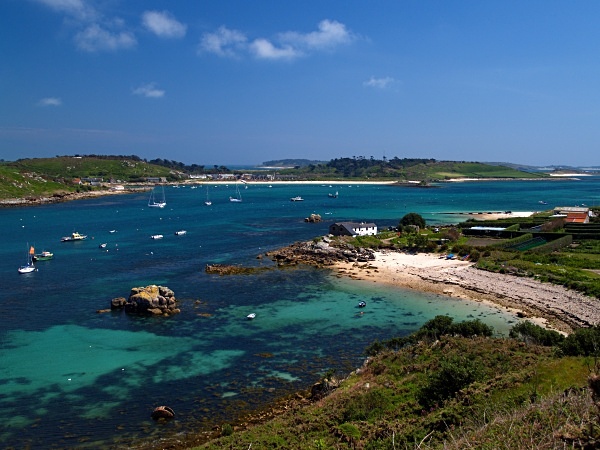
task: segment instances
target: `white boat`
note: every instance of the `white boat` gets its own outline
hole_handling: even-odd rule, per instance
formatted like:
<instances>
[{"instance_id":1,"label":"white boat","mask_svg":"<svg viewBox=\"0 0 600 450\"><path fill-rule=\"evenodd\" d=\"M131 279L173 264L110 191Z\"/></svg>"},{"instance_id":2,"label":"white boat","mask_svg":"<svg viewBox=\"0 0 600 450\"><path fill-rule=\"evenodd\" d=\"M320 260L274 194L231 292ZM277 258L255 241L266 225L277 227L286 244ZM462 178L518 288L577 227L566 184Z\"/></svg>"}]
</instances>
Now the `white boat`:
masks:
<instances>
[{"instance_id":1,"label":"white boat","mask_svg":"<svg viewBox=\"0 0 600 450\"><path fill-rule=\"evenodd\" d=\"M251 313L246 316L248 320L253 320L256 316L256 314L255 313Z\"/></svg>"},{"instance_id":2,"label":"white boat","mask_svg":"<svg viewBox=\"0 0 600 450\"><path fill-rule=\"evenodd\" d=\"M182 236L180 235L184 235L188 232L185 230L179 230L174 233L176 235Z\"/></svg>"},{"instance_id":3,"label":"white boat","mask_svg":"<svg viewBox=\"0 0 600 450\"><path fill-rule=\"evenodd\" d=\"M331 198L337 198L339 194L338 195L338 191L336 191L335 194L330 193L327 195Z\"/></svg>"},{"instance_id":4,"label":"white boat","mask_svg":"<svg viewBox=\"0 0 600 450\"><path fill-rule=\"evenodd\" d=\"M206 199L204 203L205 205L210 206L212 205L212 202L209 197L209 188L207 184L206 189Z\"/></svg>"},{"instance_id":5,"label":"white boat","mask_svg":"<svg viewBox=\"0 0 600 450\"><path fill-rule=\"evenodd\" d=\"M153 189L151 190L149 199L148 204L149 207L164 208L166 205L165 195L164 190L164 186L161 186L162 189L160 198L158 198L160 197L155 195L155 190Z\"/></svg>"},{"instance_id":6,"label":"white boat","mask_svg":"<svg viewBox=\"0 0 600 450\"><path fill-rule=\"evenodd\" d=\"M301 196L295 196L297 197L292 197L290 200L293 202L301 201L305 201L304 200Z\"/></svg>"},{"instance_id":7,"label":"white boat","mask_svg":"<svg viewBox=\"0 0 600 450\"><path fill-rule=\"evenodd\" d=\"M242 199L238 184L236 182L236 197L229 197L230 202L242 202Z\"/></svg>"},{"instance_id":8,"label":"white boat","mask_svg":"<svg viewBox=\"0 0 600 450\"><path fill-rule=\"evenodd\" d=\"M150 236L152 240L153 239L162 239L163 237L163 235L161 234L158 234Z\"/></svg>"},{"instance_id":9,"label":"white boat","mask_svg":"<svg viewBox=\"0 0 600 450\"><path fill-rule=\"evenodd\" d=\"M100 249L102 249L106 248L107 244L108 243L101 243L99 246Z\"/></svg>"},{"instance_id":10,"label":"white boat","mask_svg":"<svg viewBox=\"0 0 600 450\"><path fill-rule=\"evenodd\" d=\"M34 265L33 260L33 256L35 252L34 247L32 246L28 249L26 257L26 264L21 266L18 268L18 272L22 274L29 273L33 272L37 270Z\"/></svg>"},{"instance_id":11,"label":"white boat","mask_svg":"<svg viewBox=\"0 0 600 450\"><path fill-rule=\"evenodd\" d=\"M74 232L70 235L72 236L66 236L61 238L61 242L67 242L74 241L83 240L87 239L87 235L83 235L77 232Z\"/></svg>"}]
</instances>

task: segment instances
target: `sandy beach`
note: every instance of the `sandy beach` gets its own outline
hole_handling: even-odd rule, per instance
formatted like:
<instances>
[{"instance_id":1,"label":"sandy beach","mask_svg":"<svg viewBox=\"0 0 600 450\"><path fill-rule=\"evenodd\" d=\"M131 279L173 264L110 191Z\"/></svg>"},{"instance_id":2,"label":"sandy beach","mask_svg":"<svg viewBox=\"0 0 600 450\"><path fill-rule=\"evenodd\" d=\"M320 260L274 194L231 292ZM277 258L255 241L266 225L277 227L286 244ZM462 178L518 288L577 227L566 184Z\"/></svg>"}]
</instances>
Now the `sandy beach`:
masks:
<instances>
[{"instance_id":1,"label":"sandy beach","mask_svg":"<svg viewBox=\"0 0 600 450\"><path fill-rule=\"evenodd\" d=\"M440 258L440 254L417 254L413 255L399 252L386 251L375 253L376 259L367 263L339 263L334 267L340 275L422 291L466 299L479 302L488 302L511 311L540 325L566 333L577 327L588 326L600 323L600 313L598 300L560 286L540 282L534 279L488 272L475 268L471 262L454 259Z\"/></svg>"}]
</instances>

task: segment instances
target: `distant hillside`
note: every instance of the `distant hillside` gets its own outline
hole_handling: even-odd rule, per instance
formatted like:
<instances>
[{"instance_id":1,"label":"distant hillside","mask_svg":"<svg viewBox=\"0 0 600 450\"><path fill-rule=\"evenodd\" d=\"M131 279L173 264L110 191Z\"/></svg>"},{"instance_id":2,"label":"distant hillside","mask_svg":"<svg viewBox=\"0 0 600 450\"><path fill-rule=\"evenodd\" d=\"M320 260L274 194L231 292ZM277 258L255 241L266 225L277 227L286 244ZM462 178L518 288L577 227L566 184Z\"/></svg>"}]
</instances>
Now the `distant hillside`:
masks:
<instances>
[{"instance_id":1,"label":"distant hillside","mask_svg":"<svg viewBox=\"0 0 600 450\"><path fill-rule=\"evenodd\" d=\"M13 162L0 162L0 199L48 196L53 194L73 192L87 188L74 185L73 180L79 178L101 178L105 181L113 180L126 183L144 181L148 177L161 177L172 180L179 179L180 174L168 168L146 162L136 157L102 156L63 156L52 158L21 159Z\"/></svg>"},{"instance_id":2,"label":"distant hillside","mask_svg":"<svg viewBox=\"0 0 600 450\"><path fill-rule=\"evenodd\" d=\"M327 161L322 161L303 159L284 159L280 160L273 160L264 162L258 167L273 167L284 168L305 167L311 165L323 164Z\"/></svg>"},{"instance_id":3,"label":"distant hillside","mask_svg":"<svg viewBox=\"0 0 600 450\"><path fill-rule=\"evenodd\" d=\"M545 177L547 174L521 171L509 167L472 162L437 161L433 159L421 159L413 158L378 160L370 158L359 157L357 158L338 158L323 164L313 165L291 169L282 170L281 174L315 179L340 178L369 179L392 179L400 181L440 181L457 178L511 178L515 179Z\"/></svg>"}]
</instances>

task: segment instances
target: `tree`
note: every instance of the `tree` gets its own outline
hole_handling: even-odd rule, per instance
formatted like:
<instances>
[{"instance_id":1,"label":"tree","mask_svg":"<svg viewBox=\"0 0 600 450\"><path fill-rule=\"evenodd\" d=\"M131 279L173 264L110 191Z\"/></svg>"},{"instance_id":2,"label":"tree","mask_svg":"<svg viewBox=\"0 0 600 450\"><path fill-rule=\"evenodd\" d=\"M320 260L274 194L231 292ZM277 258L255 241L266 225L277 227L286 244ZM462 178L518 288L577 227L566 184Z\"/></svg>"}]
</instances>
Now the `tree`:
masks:
<instances>
[{"instance_id":1,"label":"tree","mask_svg":"<svg viewBox=\"0 0 600 450\"><path fill-rule=\"evenodd\" d=\"M415 225L423 229L426 225L426 223L422 216L416 213L411 212L411 213L406 214L399 222L400 228L402 228L409 225Z\"/></svg>"}]
</instances>

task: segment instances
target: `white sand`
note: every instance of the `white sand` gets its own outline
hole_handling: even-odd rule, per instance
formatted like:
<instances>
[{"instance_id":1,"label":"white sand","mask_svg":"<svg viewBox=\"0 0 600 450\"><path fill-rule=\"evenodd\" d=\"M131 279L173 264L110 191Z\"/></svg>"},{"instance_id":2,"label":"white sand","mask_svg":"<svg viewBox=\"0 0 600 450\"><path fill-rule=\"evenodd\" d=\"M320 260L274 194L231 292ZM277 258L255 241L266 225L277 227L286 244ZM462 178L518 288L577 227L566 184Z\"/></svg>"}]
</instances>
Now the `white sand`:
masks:
<instances>
[{"instance_id":1,"label":"white sand","mask_svg":"<svg viewBox=\"0 0 600 450\"><path fill-rule=\"evenodd\" d=\"M340 274L359 279L381 282L422 291L496 304L515 312L519 312L539 324L565 332L569 332L575 327L594 325L600 323L600 302L596 299L565 288L561 286L540 282L533 279L489 272L477 269L469 261L441 259L438 254L422 254L410 255L405 253L385 251L376 253L376 260L368 263L340 263L335 266Z\"/></svg>"}]
</instances>

